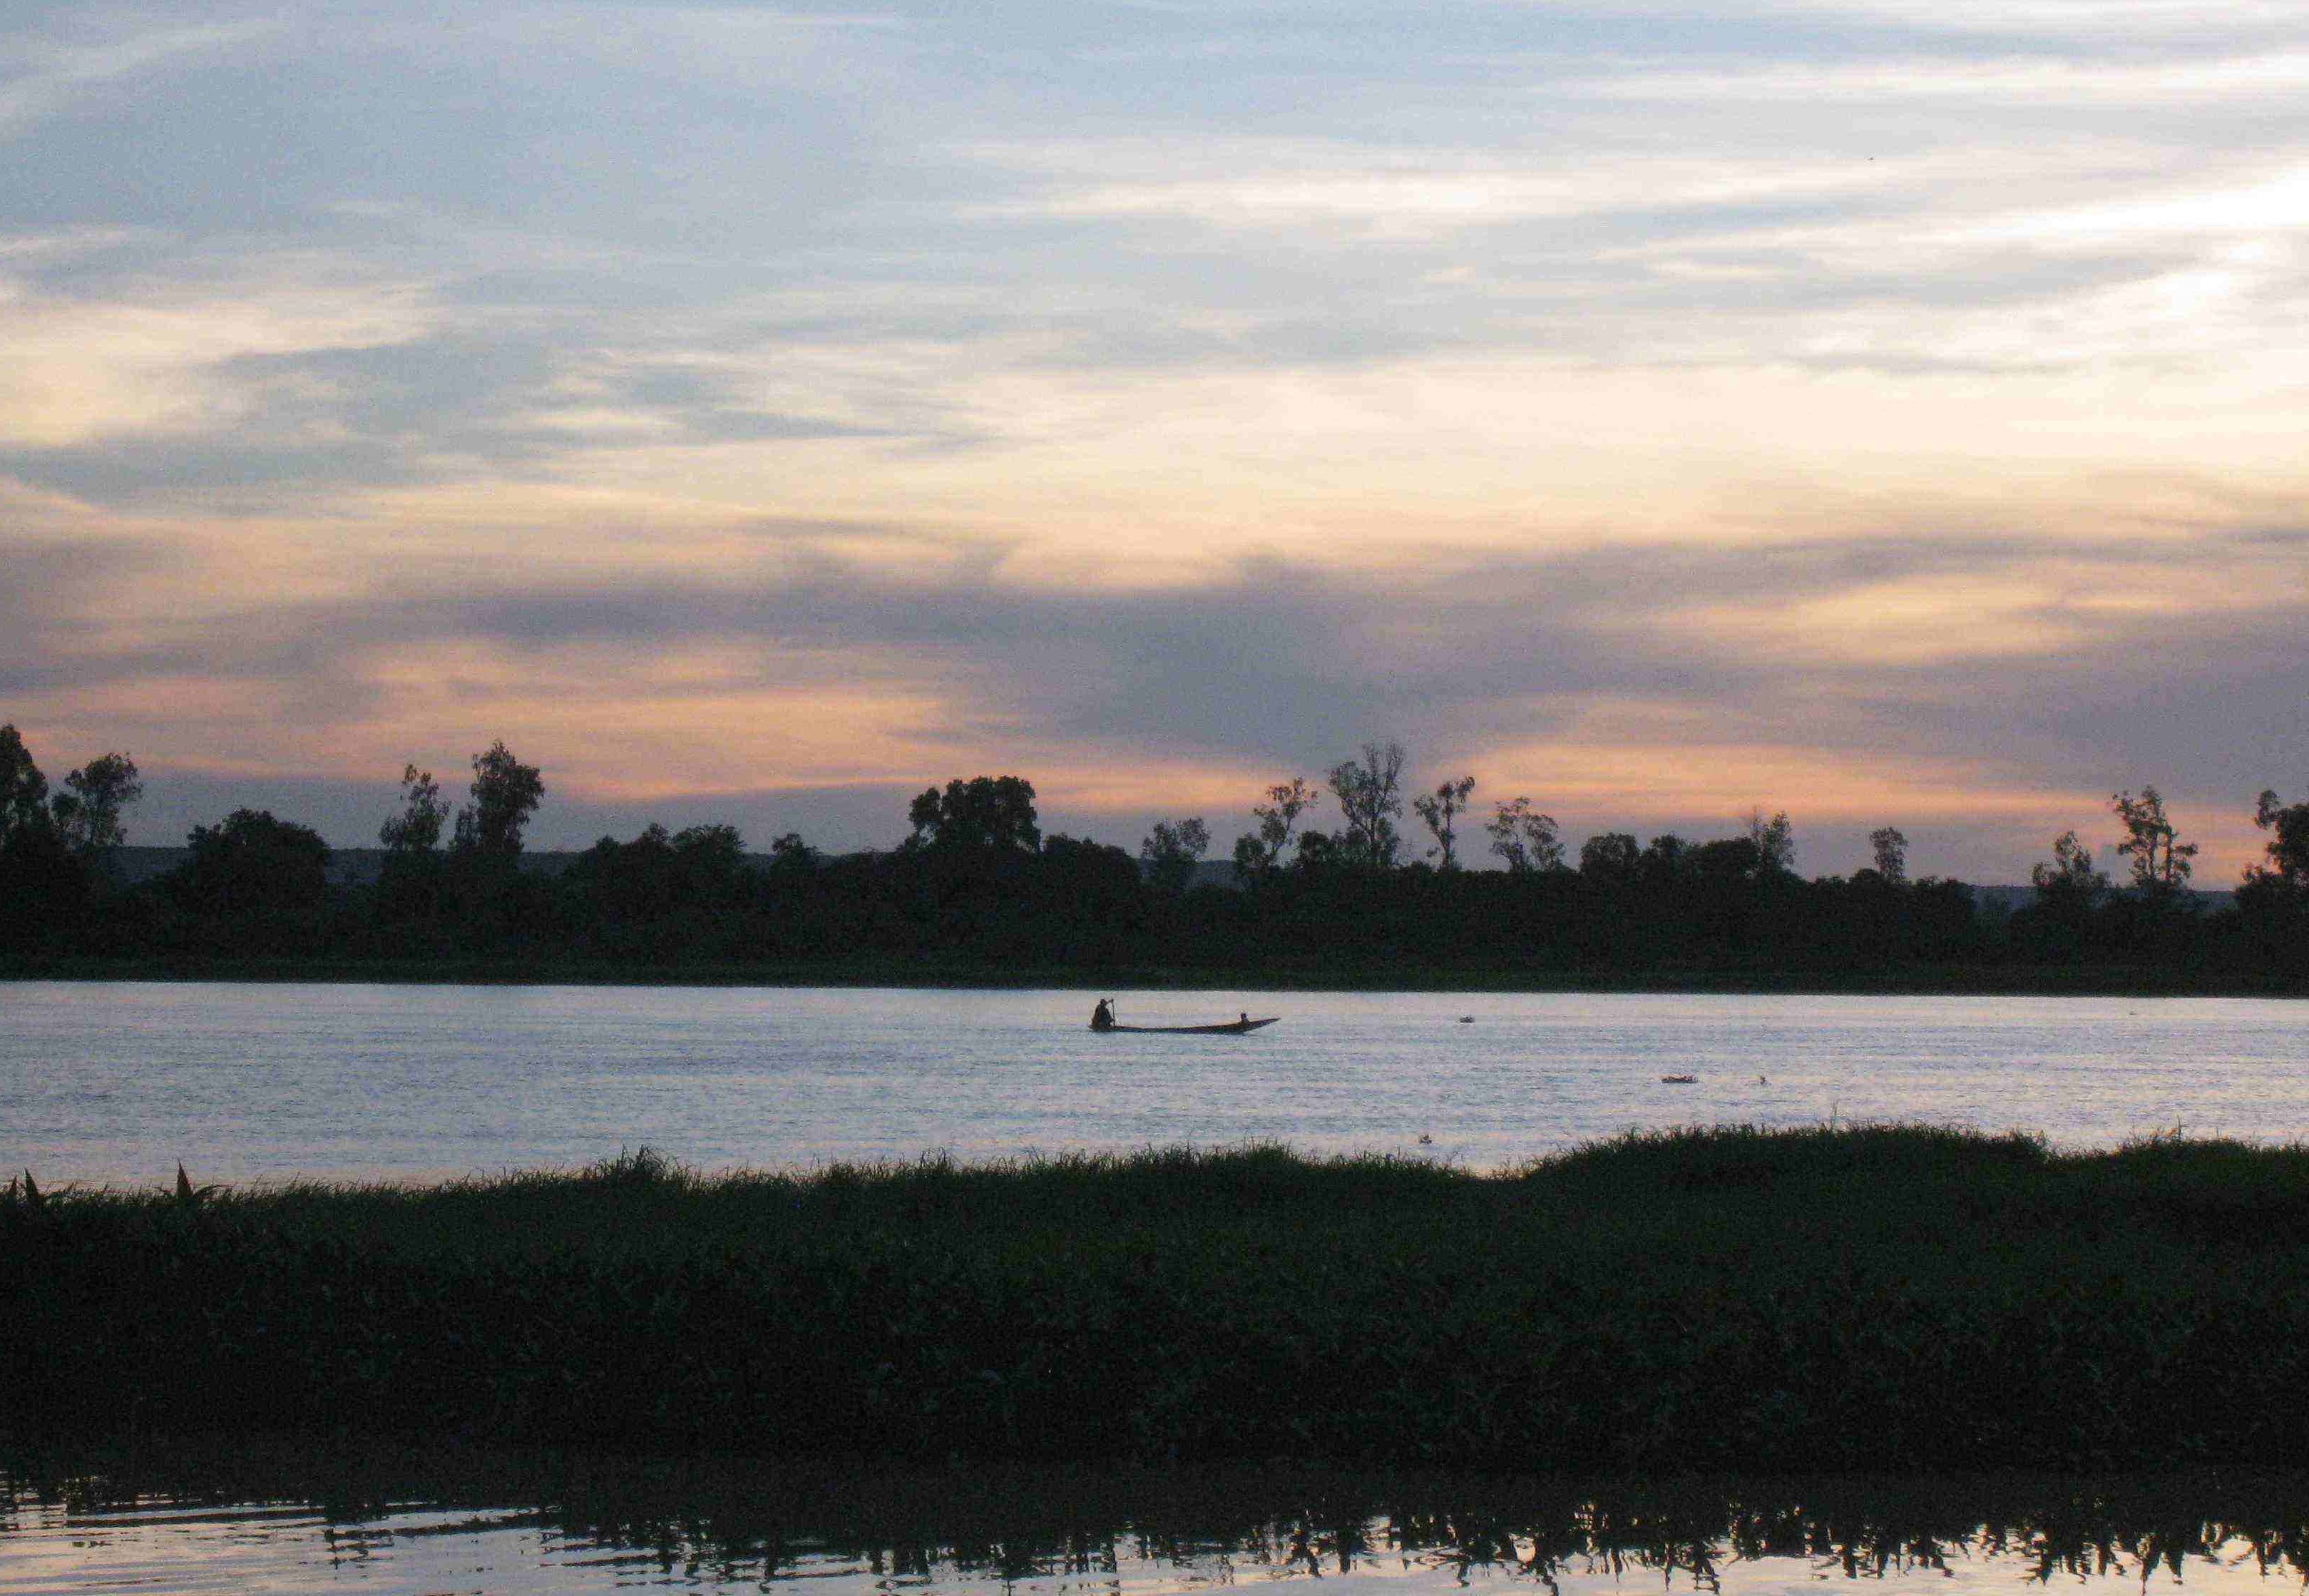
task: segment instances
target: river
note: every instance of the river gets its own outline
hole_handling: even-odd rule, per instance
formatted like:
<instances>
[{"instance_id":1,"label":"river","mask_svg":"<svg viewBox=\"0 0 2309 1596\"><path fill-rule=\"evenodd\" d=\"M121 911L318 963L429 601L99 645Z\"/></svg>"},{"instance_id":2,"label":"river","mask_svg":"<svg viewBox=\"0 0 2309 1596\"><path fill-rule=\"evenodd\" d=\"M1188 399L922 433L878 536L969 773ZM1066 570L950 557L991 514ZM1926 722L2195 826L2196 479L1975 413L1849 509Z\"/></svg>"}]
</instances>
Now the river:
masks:
<instances>
[{"instance_id":1,"label":"river","mask_svg":"<svg viewBox=\"0 0 2309 1596\"><path fill-rule=\"evenodd\" d=\"M1093 993L1041 991L18 982L0 984L0 1169L32 1168L46 1182L147 1184L171 1179L179 1159L202 1181L293 1177L419 1179L518 1167L575 1167L643 1145L699 1167L790 1167L947 1151L971 1159L1164 1144L1280 1141L1309 1152L1384 1151L1497 1168L1630 1128L1732 1123L1775 1125L1896 1119L2035 1132L2064 1147L2106 1146L2158 1132L2309 1141L2309 1004L2279 1000L1182 992L1116 993L1125 1021L1164 1025L1275 1013L1282 1023L1246 1037L1094 1036L1085 1028Z\"/></svg>"}]
</instances>

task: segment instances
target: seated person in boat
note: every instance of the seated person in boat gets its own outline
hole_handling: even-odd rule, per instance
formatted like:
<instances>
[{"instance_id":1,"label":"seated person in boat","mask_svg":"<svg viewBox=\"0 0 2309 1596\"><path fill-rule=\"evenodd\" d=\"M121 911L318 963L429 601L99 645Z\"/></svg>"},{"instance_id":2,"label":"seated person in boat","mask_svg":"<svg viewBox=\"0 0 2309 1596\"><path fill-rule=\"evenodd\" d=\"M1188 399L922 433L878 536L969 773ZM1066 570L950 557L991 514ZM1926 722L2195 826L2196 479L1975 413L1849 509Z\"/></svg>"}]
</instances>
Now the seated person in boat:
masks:
<instances>
[{"instance_id":1,"label":"seated person in boat","mask_svg":"<svg viewBox=\"0 0 2309 1596\"><path fill-rule=\"evenodd\" d=\"M1112 1028L1116 1023L1111 1000L1102 998L1095 1005L1090 1026L1094 1030L1105 1030Z\"/></svg>"}]
</instances>

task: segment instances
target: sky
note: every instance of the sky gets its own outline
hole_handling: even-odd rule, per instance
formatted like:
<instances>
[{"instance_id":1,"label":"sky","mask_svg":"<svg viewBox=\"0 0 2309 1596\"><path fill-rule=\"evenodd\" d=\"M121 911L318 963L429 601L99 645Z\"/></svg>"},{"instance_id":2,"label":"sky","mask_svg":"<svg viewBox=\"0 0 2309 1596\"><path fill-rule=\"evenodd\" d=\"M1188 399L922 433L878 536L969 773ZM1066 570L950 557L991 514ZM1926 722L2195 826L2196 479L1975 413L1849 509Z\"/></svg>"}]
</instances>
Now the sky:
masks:
<instances>
[{"instance_id":1,"label":"sky","mask_svg":"<svg viewBox=\"0 0 2309 1596\"><path fill-rule=\"evenodd\" d=\"M1913 872L2018 881L2063 828L2111 846L2110 794L2159 786L2214 888L2258 854L2254 795L2309 792L2309 10L2294 0L843 0L833 4L220 3L137 8L14 0L0 14L0 703L50 776L122 748L149 779L130 840L165 843L244 802L371 845L409 760L461 788L470 756L499 737L547 775L537 845L713 820L840 850L899 841L909 794L954 776L1016 772L1036 784L1046 827L1133 846L1154 817L1206 817L1223 854L1265 786L1395 738L1421 785L1470 773L1477 807L1524 794L1565 829L1731 835L1752 809L1790 813L1807 874L1855 869L1877 825L1908 835Z\"/></svg>"}]
</instances>

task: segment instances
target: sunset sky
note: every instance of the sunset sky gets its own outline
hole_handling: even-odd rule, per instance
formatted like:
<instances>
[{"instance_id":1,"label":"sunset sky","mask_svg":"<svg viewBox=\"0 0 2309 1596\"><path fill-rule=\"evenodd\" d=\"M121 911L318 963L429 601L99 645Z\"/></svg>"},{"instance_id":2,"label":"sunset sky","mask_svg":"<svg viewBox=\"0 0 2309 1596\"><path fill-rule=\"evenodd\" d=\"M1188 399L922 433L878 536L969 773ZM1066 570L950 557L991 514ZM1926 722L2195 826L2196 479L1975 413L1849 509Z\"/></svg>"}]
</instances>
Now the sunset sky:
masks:
<instances>
[{"instance_id":1,"label":"sunset sky","mask_svg":"<svg viewBox=\"0 0 2309 1596\"><path fill-rule=\"evenodd\" d=\"M1206 815L1224 852L1264 785L1393 736L1423 784L1471 772L1478 804L1526 794L1566 829L1726 835L1753 806L1791 813L1806 874L1855 869L1872 826L1902 827L1917 872L2019 881L2064 828L2111 844L2110 793L2158 785L2216 888L2259 850L2254 794L2309 798L2309 15L2301 0L1220 0L804 5L211 4L136 8L13 0L0 20L0 703L52 778L108 748L131 751L151 783L131 840L164 843L246 802L368 846L411 759L461 789L468 756L499 736L547 773L540 845L713 818L840 849L898 841L909 793L977 772L1031 777L1051 828L1133 846L1154 816Z\"/></svg>"}]
</instances>

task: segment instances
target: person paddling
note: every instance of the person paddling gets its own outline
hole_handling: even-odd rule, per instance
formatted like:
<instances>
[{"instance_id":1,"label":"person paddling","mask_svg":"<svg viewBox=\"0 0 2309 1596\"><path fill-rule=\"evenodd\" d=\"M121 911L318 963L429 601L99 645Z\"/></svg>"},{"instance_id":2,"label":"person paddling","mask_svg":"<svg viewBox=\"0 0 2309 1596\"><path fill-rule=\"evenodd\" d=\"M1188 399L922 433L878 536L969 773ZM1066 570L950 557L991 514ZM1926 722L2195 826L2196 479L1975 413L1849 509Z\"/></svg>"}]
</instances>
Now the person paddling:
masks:
<instances>
[{"instance_id":1,"label":"person paddling","mask_svg":"<svg viewBox=\"0 0 2309 1596\"><path fill-rule=\"evenodd\" d=\"M1111 999L1101 998L1095 1006L1091 1022L1091 1028L1097 1031L1112 1029L1116 1024Z\"/></svg>"}]
</instances>

